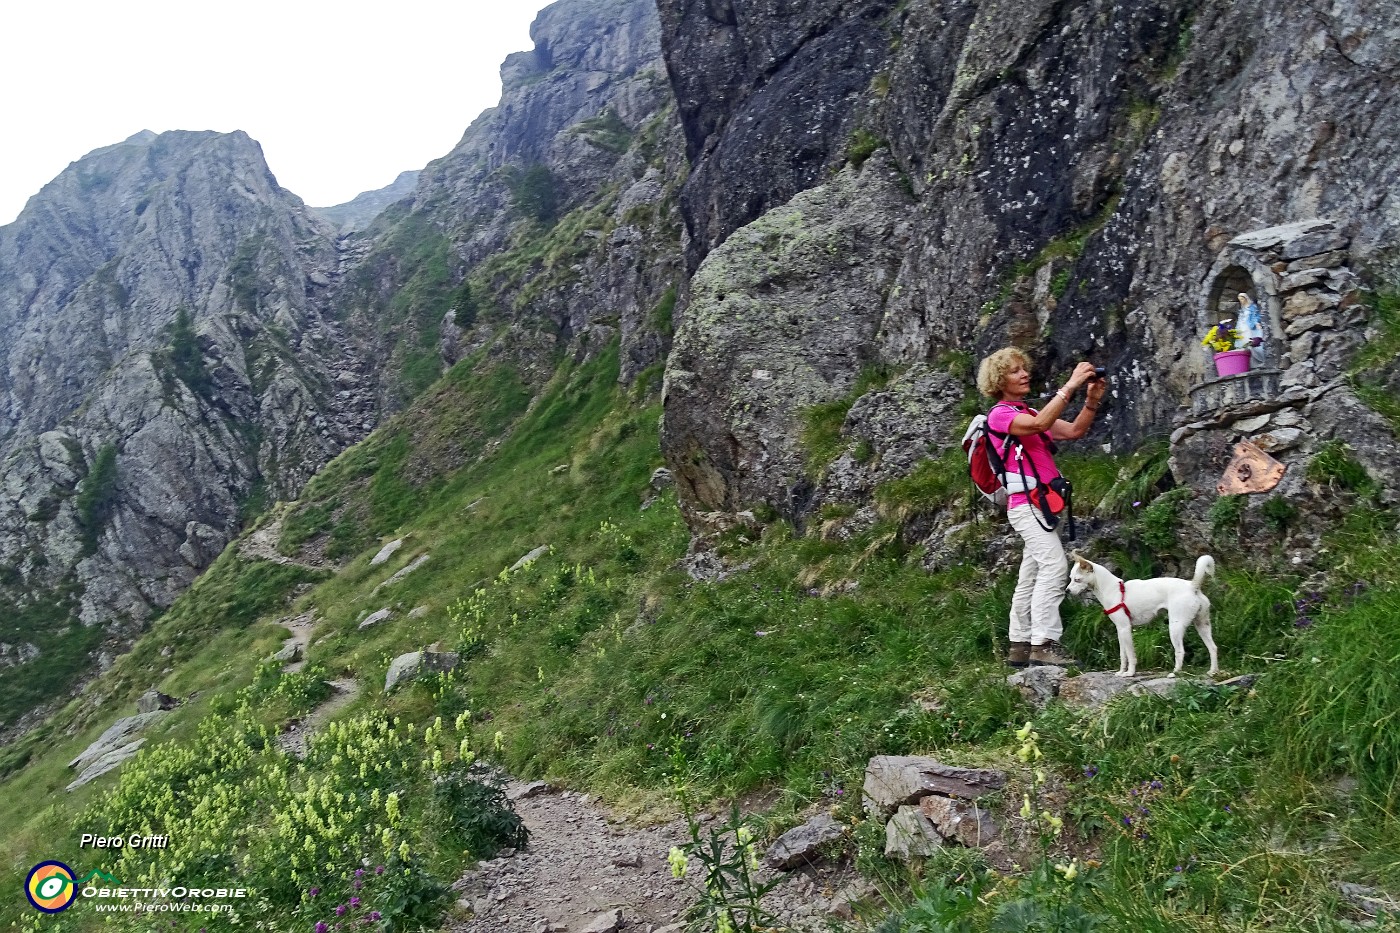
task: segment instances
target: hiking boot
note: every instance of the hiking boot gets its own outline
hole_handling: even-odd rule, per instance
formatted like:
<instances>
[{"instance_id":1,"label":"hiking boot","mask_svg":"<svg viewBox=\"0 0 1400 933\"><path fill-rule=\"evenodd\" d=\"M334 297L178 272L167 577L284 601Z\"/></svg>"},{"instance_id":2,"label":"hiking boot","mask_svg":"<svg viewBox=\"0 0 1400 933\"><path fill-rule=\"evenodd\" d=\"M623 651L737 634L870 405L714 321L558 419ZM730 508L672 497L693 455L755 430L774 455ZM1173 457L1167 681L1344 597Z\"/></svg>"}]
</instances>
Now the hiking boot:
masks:
<instances>
[{"instance_id":1,"label":"hiking boot","mask_svg":"<svg viewBox=\"0 0 1400 933\"><path fill-rule=\"evenodd\" d=\"M1031 652L1031 646L1029 642L1021 642L1011 641L1009 645L1006 660L1007 665L1014 668L1025 668L1029 664Z\"/></svg>"},{"instance_id":2,"label":"hiking boot","mask_svg":"<svg viewBox=\"0 0 1400 933\"><path fill-rule=\"evenodd\" d=\"M1062 645L1053 640L1047 640L1044 644L1032 646L1029 656L1029 662L1033 665L1046 665L1062 667L1078 666L1080 662L1066 652Z\"/></svg>"}]
</instances>

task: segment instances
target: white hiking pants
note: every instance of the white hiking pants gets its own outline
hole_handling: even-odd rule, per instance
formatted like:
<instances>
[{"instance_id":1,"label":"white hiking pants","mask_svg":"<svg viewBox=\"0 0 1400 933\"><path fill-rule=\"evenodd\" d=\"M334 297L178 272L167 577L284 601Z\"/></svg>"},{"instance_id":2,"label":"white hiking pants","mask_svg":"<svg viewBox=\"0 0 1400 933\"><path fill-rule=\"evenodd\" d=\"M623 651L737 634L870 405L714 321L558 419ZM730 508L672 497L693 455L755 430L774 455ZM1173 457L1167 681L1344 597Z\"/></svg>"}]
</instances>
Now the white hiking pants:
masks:
<instances>
[{"instance_id":1,"label":"white hiking pants","mask_svg":"<svg viewBox=\"0 0 1400 933\"><path fill-rule=\"evenodd\" d=\"M1040 526L1033 505L1020 505L1008 510L1008 520L1024 541L1024 551L1010 612L1009 641L1040 645L1049 640L1060 641L1064 629L1058 609L1064 596L1068 569L1067 559L1057 530L1047 531Z\"/></svg>"}]
</instances>

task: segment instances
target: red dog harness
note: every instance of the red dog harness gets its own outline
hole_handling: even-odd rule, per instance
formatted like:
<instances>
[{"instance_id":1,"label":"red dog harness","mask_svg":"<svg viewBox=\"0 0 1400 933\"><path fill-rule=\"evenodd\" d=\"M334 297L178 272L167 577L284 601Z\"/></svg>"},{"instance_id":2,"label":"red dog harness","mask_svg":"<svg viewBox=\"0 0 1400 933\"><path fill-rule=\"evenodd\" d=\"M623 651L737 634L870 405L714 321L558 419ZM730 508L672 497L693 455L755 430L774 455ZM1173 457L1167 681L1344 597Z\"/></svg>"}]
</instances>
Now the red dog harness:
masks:
<instances>
[{"instance_id":1,"label":"red dog harness","mask_svg":"<svg viewBox=\"0 0 1400 933\"><path fill-rule=\"evenodd\" d=\"M1104 610L1105 615L1111 617L1112 614L1120 609L1124 611L1130 624L1132 620L1132 615L1126 604L1126 594L1124 581L1120 580L1120 603L1110 608Z\"/></svg>"}]
</instances>

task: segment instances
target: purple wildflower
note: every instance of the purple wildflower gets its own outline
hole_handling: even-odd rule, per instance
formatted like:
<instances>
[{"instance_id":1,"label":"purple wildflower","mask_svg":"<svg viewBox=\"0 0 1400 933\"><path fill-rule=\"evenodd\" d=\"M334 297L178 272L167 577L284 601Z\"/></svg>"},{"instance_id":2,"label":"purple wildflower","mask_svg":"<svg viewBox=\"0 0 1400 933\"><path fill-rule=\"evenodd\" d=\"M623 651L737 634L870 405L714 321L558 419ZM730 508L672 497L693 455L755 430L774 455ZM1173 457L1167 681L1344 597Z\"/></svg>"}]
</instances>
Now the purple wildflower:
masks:
<instances>
[{"instance_id":1,"label":"purple wildflower","mask_svg":"<svg viewBox=\"0 0 1400 933\"><path fill-rule=\"evenodd\" d=\"M1086 778L1094 778L1098 773L1097 767L1091 764L1084 767L1083 772Z\"/></svg>"},{"instance_id":2,"label":"purple wildflower","mask_svg":"<svg viewBox=\"0 0 1400 933\"><path fill-rule=\"evenodd\" d=\"M375 875L382 875L385 869L383 865L378 865L375 869Z\"/></svg>"},{"instance_id":3,"label":"purple wildflower","mask_svg":"<svg viewBox=\"0 0 1400 933\"><path fill-rule=\"evenodd\" d=\"M363 868L357 868L354 873L354 877L358 879L364 876L365 872Z\"/></svg>"},{"instance_id":4,"label":"purple wildflower","mask_svg":"<svg viewBox=\"0 0 1400 933\"><path fill-rule=\"evenodd\" d=\"M346 912L347 908L345 904L337 905L334 912L337 917L343 916Z\"/></svg>"},{"instance_id":5,"label":"purple wildflower","mask_svg":"<svg viewBox=\"0 0 1400 933\"><path fill-rule=\"evenodd\" d=\"M314 887L314 886L309 889L308 894L309 896L313 897L317 896L320 892L319 887Z\"/></svg>"},{"instance_id":6,"label":"purple wildflower","mask_svg":"<svg viewBox=\"0 0 1400 933\"><path fill-rule=\"evenodd\" d=\"M318 921L314 928L315 933L328 933L329 927L324 921Z\"/></svg>"},{"instance_id":7,"label":"purple wildflower","mask_svg":"<svg viewBox=\"0 0 1400 933\"><path fill-rule=\"evenodd\" d=\"M1150 784L1151 789L1156 790L1160 790L1164 787L1163 783L1159 780L1153 780Z\"/></svg>"},{"instance_id":8,"label":"purple wildflower","mask_svg":"<svg viewBox=\"0 0 1400 933\"><path fill-rule=\"evenodd\" d=\"M381 914L378 910L370 912L369 918L373 921L377 921L381 919Z\"/></svg>"},{"instance_id":9,"label":"purple wildflower","mask_svg":"<svg viewBox=\"0 0 1400 933\"><path fill-rule=\"evenodd\" d=\"M353 888L357 891L361 889L363 885L362 881L357 878L353 883Z\"/></svg>"},{"instance_id":10,"label":"purple wildflower","mask_svg":"<svg viewBox=\"0 0 1400 933\"><path fill-rule=\"evenodd\" d=\"M352 908L360 908L360 897L353 897L350 899L349 906Z\"/></svg>"},{"instance_id":11,"label":"purple wildflower","mask_svg":"<svg viewBox=\"0 0 1400 933\"><path fill-rule=\"evenodd\" d=\"M1131 827L1133 823L1132 817L1127 815L1122 816L1122 821L1125 826Z\"/></svg>"}]
</instances>

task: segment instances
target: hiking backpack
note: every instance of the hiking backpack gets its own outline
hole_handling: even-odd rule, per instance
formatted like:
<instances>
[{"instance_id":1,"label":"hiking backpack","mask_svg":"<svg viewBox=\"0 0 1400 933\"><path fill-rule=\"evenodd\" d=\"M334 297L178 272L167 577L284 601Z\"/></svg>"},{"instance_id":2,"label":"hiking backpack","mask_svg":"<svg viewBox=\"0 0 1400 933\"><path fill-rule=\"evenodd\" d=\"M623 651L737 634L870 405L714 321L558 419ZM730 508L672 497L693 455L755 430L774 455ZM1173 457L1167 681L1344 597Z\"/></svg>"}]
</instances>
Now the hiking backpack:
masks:
<instances>
[{"instance_id":1,"label":"hiking backpack","mask_svg":"<svg viewBox=\"0 0 1400 933\"><path fill-rule=\"evenodd\" d=\"M993 431L989 426L986 414L978 414L969 425L962 441L962 446L967 456L969 475L977 491L987 500L1000 507L1005 507L1009 495L1006 485L1006 460L1013 446L1019 446L1014 436Z\"/></svg>"},{"instance_id":2,"label":"hiking backpack","mask_svg":"<svg viewBox=\"0 0 1400 933\"><path fill-rule=\"evenodd\" d=\"M968 458L968 470L974 485L983 497L997 506L1004 507L1010 493L1029 492L1039 486L1039 479L1028 459L1023 459L1022 443L1016 436L991 429L986 414L978 414L972 421L964 435L962 446ZM1032 475L1025 473L1024 466L1031 466Z\"/></svg>"},{"instance_id":3,"label":"hiking backpack","mask_svg":"<svg viewBox=\"0 0 1400 933\"><path fill-rule=\"evenodd\" d=\"M978 492L988 501L999 507L1005 507L1011 493L1030 493L1040 485L1039 477L1028 457L1024 456L1021 443L1016 436L991 429L986 414L978 414L971 422L964 435L962 446L967 455L969 476ZM1045 497L1032 495L1036 505L1037 521L1047 532L1056 526L1058 519L1045 504ZM1070 488L1066 480L1051 480L1047 488L1063 490L1064 502L1069 518L1069 538L1073 541L1076 535L1072 508L1069 504ZM1026 475L1023 466L1030 466L1034 475ZM1008 470L1008 462L1015 460L1016 468ZM1011 485L1015 488L1008 488L1009 475Z\"/></svg>"}]
</instances>

